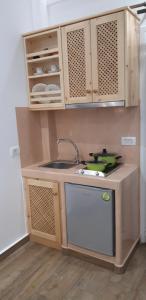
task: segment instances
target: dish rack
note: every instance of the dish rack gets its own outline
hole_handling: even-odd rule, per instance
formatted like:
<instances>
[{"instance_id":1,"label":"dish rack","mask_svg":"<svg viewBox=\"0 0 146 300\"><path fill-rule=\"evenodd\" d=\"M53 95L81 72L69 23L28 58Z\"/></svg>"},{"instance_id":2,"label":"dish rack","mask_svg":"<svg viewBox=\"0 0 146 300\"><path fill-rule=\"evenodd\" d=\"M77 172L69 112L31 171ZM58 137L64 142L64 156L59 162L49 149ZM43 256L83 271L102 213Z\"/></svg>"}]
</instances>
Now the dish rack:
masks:
<instances>
[{"instance_id":1,"label":"dish rack","mask_svg":"<svg viewBox=\"0 0 146 300\"><path fill-rule=\"evenodd\" d=\"M24 38L24 42L26 55L26 65L28 86L29 102L29 107L32 109L37 110L49 108L55 109L58 108L64 108L63 78L62 65L62 57L61 40L61 36L60 29L55 29L47 31L29 35ZM58 66L57 71L50 71L52 65ZM37 68L43 72L37 73Z\"/></svg>"}]
</instances>

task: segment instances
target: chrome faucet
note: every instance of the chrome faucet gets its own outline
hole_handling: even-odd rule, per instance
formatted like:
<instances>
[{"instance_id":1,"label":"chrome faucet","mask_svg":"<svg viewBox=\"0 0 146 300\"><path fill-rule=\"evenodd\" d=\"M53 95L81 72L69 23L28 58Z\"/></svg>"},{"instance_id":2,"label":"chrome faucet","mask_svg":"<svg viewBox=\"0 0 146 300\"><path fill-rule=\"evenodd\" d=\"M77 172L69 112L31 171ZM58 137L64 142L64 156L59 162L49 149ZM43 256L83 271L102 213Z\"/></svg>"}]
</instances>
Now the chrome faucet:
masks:
<instances>
[{"instance_id":1,"label":"chrome faucet","mask_svg":"<svg viewBox=\"0 0 146 300\"><path fill-rule=\"evenodd\" d=\"M79 157L80 159L79 155L80 157L79 152L77 145L70 139L66 138L58 138L57 141L58 146L60 143L64 142L72 144L76 152L75 161L75 163L79 164L79 160L80 162Z\"/></svg>"}]
</instances>

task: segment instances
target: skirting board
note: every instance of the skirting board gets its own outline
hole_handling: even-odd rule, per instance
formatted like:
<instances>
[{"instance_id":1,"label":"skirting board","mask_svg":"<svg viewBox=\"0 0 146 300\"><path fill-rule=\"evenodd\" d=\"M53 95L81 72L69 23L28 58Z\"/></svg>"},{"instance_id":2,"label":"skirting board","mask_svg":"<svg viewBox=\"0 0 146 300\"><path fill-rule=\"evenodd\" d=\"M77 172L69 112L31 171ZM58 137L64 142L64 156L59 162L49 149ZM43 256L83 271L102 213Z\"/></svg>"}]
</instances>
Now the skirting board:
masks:
<instances>
[{"instance_id":1,"label":"skirting board","mask_svg":"<svg viewBox=\"0 0 146 300\"><path fill-rule=\"evenodd\" d=\"M1 254L0 255L0 261L4 259L14 252L19 248L29 241L29 235L26 236L17 242Z\"/></svg>"},{"instance_id":2,"label":"skirting board","mask_svg":"<svg viewBox=\"0 0 146 300\"><path fill-rule=\"evenodd\" d=\"M71 256L77 257L90 263L95 264L101 267L112 270L113 272L114 270L114 264L97 258L96 257L92 257L88 255L80 253L81 252L76 252L76 251L71 249L63 248L62 251L62 253L66 255Z\"/></svg>"}]
</instances>

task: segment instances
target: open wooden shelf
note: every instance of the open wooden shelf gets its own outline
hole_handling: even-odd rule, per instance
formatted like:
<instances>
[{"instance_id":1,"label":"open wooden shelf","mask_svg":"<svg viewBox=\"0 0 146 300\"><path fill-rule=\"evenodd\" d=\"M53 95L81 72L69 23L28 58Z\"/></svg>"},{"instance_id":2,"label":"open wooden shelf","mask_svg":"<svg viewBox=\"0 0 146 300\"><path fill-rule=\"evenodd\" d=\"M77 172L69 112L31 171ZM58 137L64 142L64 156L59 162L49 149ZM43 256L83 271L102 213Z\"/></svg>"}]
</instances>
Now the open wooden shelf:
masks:
<instances>
[{"instance_id":1,"label":"open wooden shelf","mask_svg":"<svg viewBox=\"0 0 146 300\"><path fill-rule=\"evenodd\" d=\"M29 109L34 111L38 111L42 110L40 111L47 110L56 110L60 109L58 110L63 109L61 110L65 109L64 103L61 101L57 103L42 103L44 104L40 103L39 104L37 103L38 104L33 103L29 105Z\"/></svg>"},{"instance_id":2,"label":"open wooden shelf","mask_svg":"<svg viewBox=\"0 0 146 300\"><path fill-rule=\"evenodd\" d=\"M52 48L54 49L39 51L40 52L35 52L27 54L27 56L25 57L29 58L37 56L41 56L54 53L58 52L60 50L57 48Z\"/></svg>"},{"instance_id":3,"label":"open wooden shelf","mask_svg":"<svg viewBox=\"0 0 146 300\"><path fill-rule=\"evenodd\" d=\"M46 98L48 97L44 98L46 97L32 98L31 99L31 103L37 103L35 102L44 103L54 103L60 101L61 101L61 96L56 96L58 97L52 97Z\"/></svg>"},{"instance_id":4,"label":"open wooden shelf","mask_svg":"<svg viewBox=\"0 0 146 300\"><path fill-rule=\"evenodd\" d=\"M41 104L41 105L45 104L44 105L48 104L48 105L52 104L50 105L56 104L54 105L61 104L61 102L63 106L62 96L61 95L61 90L56 90L58 91L54 91L38 92L34 92L30 93L30 103L33 105Z\"/></svg>"},{"instance_id":5,"label":"open wooden shelf","mask_svg":"<svg viewBox=\"0 0 146 300\"><path fill-rule=\"evenodd\" d=\"M54 95L61 94L61 90L55 90L57 91L53 91L39 92L32 92L31 91L30 96L34 96L45 95Z\"/></svg>"},{"instance_id":6,"label":"open wooden shelf","mask_svg":"<svg viewBox=\"0 0 146 300\"><path fill-rule=\"evenodd\" d=\"M46 56L41 58L31 59L27 60L28 63L37 63L45 61L52 60L60 57L59 56L58 54L54 54L56 55Z\"/></svg>"},{"instance_id":7,"label":"open wooden shelf","mask_svg":"<svg viewBox=\"0 0 146 300\"><path fill-rule=\"evenodd\" d=\"M28 76L29 79L41 78L46 77L59 76L60 74L60 72L54 72L50 73L37 75Z\"/></svg>"},{"instance_id":8,"label":"open wooden shelf","mask_svg":"<svg viewBox=\"0 0 146 300\"><path fill-rule=\"evenodd\" d=\"M29 106L32 110L33 106L36 110L42 109L49 108L53 109L53 104L55 109L57 109L57 105L62 108L64 107L64 89L63 80L62 55L61 36L61 32L60 28L53 30L49 30L39 34L31 35L26 38L24 38L26 54L26 60L27 76L28 84L29 102ZM59 90L48 91L40 92L32 92L33 87L38 84L44 84L48 85L53 84L58 86ZM56 65L57 67L55 72L52 72L52 65ZM37 68L42 70L43 72L42 74L38 74Z\"/></svg>"}]
</instances>

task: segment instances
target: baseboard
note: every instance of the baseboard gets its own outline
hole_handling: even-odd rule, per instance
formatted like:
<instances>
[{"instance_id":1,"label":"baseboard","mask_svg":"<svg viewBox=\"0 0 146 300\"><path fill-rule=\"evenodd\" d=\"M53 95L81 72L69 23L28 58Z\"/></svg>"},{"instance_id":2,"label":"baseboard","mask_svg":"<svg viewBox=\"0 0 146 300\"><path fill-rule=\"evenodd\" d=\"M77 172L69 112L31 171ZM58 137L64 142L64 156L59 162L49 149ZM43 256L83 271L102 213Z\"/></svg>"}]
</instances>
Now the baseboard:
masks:
<instances>
[{"instance_id":1,"label":"baseboard","mask_svg":"<svg viewBox=\"0 0 146 300\"><path fill-rule=\"evenodd\" d=\"M30 241L38 243L45 246L57 249L61 249L62 248L59 242L53 241L50 240L33 234L30 234Z\"/></svg>"},{"instance_id":2,"label":"baseboard","mask_svg":"<svg viewBox=\"0 0 146 300\"><path fill-rule=\"evenodd\" d=\"M119 274L123 274L127 269L129 262L134 255L140 243L140 241L138 238L137 241L135 243L133 248L126 259L124 263L121 267L119 266L115 266L114 270L115 272L115 273Z\"/></svg>"},{"instance_id":3,"label":"baseboard","mask_svg":"<svg viewBox=\"0 0 146 300\"><path fill-rule=\"evenodd\" d=\"M62 253L69 256L73 256L81 259L86 261L90 263L96 264L101 267L114 271L114 264L100 259L95 257L92 257L86 254L80 253L76 251L71 249L67 249L63 248L62 251Z\"/></svg>"},{"instance_id":4,"label":"baseboard","mask_svg":"<svg viewBox=\"0 0 146 300\"><path fill-rule=\"evenodd\" d=\"M17 242L12 246L4 252L1 254L0 255L0 261L4 259L14 252L22 246L29 241L29 235L26 236Z\"/></svg>"}]
</instances>

